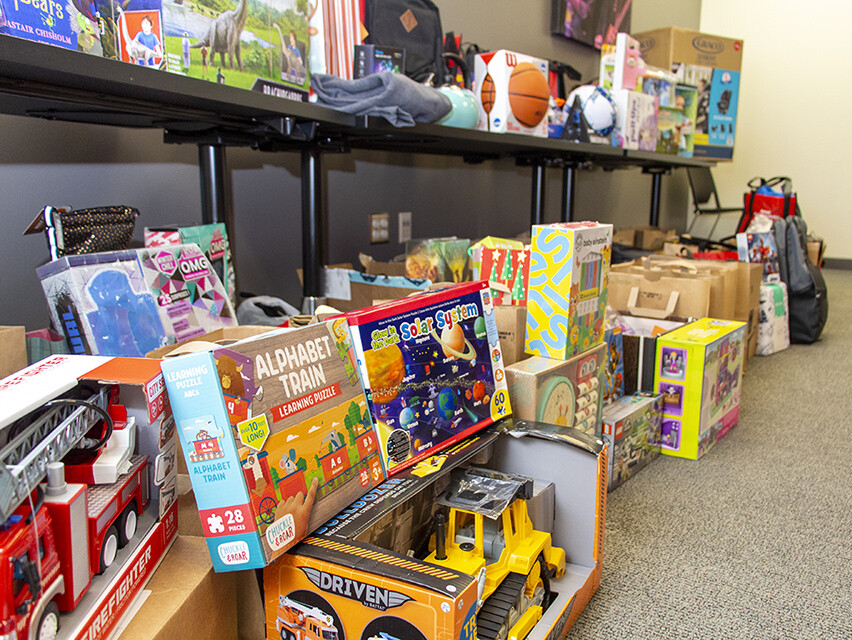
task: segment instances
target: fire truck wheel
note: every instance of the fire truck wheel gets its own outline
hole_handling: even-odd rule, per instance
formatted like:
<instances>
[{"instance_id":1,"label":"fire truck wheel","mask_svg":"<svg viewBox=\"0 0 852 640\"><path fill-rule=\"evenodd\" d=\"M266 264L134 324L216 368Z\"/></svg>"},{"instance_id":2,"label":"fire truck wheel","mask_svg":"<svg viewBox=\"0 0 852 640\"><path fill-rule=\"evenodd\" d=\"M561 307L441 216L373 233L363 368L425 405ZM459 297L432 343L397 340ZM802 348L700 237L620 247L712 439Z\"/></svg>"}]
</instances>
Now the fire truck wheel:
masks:
<instances>
[{"instance_id":1,"label":"fire truck wheel","mask_svg":"<svg viewBox=\"0 0 852 640\"><path fill-rule=\"evenodd\" d=\"M51 601L46 607L41 617L38 625L38 629L36 637L39 640L54 640L58 634L59 626L59 613L57 605Z\"/></svg>"},{"instance_id":2,"label":"fire truck wheel","mask_svg":"<svg viewBox=\"0 0 852 640\"><path fill-rule=\"evenodd\" d=\"M135 503L131 502L125 509L119 518L117 524L119 539L119 547L122 549L135 534L137 530L138 520Z\"/></svg>"},{"instance_id":3,"label":"fire truck wheel","mask_svg":"<svg viewBox=\"0 0 852 640\"><path fill-rule=\"evenodd\" d=\"M117 552L119 547L118 542L118 531L114 525L109 527L105 535L101 546L100 561L100 569L99 574L103 573L115 560Z\"/></svg>"},{"instance_id":4,"label":"fire truck wheel","mask_svg":"<svg viewBox=\"0 0 852 640\"><path fill-rule=\"evenodd\" d=\"M288 630L282 627L281 632L281 639L284 640L297 640L295 634Z\"/></svg>"}]
</instances>

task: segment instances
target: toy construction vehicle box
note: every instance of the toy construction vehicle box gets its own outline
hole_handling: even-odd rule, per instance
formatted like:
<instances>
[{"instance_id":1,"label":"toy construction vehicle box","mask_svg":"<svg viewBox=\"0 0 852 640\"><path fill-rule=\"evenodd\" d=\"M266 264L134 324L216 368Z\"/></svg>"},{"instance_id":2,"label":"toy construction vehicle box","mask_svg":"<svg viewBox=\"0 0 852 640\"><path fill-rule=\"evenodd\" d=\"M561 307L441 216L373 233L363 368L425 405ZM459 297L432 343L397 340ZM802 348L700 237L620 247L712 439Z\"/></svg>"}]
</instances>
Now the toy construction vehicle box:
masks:
<instances>
[{"instance_id":1,"label":"toy construction vehicle box","mask_svg":"<svg viewBox=\"0 0 852 640\"><path fill-rule=\"evenodd\" d=\"M475 640L476 634L477 582L472 576L384 550L375 546L336 538L312 536L264 570L264 581L267 639L295 638L381 640Z\"/></svg>"},{"instance_id":2,"label":"toy construction vehicle box","mask_svg":"<svg viewBox=\"0 0 852 640\"><path fill-rule=\"evenodd\" d=\"M98 25L98 16L94 3L72 2L65 2L54 0L41 1L25 0L0 0L0 34L13 36L81 52L102 56L101 34Z\"/></svg>"},{"instance_id":3,"label":"toy construction vehicle box","mask_svg":"<svg viewBox=\"0 0 852 640\"><path fill-rule=\"evenodd\" d=\"M387 471L392 474L429 456L511 412L501 351L487 281L460 284L348 314L354 347L376 426Z\"/></svg>"},{"instance_id":4,"label":"toy construction vehicle box","mask_svg":"<svg viewBox=\"0 0 852 640\"><path fill-rule=\"evenodd\" d=\"M249 89L276 96L306 102L309 88L308 57L308 5L298 3L277 3L270 0L226 0L214 4L190 3L162 0L163 9L167 71L225 85Z\"/></svg>"},{"instance_id":5,"label":"toy construction vehicle box","mask_svg":"<svg viewBox=\"0 0 852 640\"><path fill-rule=\"evenodd\" d=\"M532 247L527 308L526 353L557 359L566 359L590 349L602 342L604 335L604 318L607 302L607 289L611 255L612 225L593 222L579 222L532 226Z\"/></svg>"},{"instance_id":6,"label":"toy construction vehicle box","mask_svg":"<svg viewBox=\"0 0 852 640\"><path fill-rule=\"evenodd\" d=\"M180 244L197 244L204 254L210 265L226 288L231 304L236 306L236 291L235 274L226 227L224 223L217 223L187 227L171 227L145 228L145 247L156 247Z\"/></svg>"},{"instance_id":7,"label":"toy construction vehicle box","mask_svg":"<svg viewBox=\"0 0 852 640\"><path fill-rule=\"evenodd\" d=\"M48 303L53 324L63 329L72 353L138 357L174 341L181 341L207 331L236 324L234 312L222 283L196 244L67 256L37 268Z\"/></svg>"},{"instance_id":8,"label":"toy construction vehicle box","mask_svg":"<svg viewBox=\"0 0 852 640\"><path fill-rule=\"evenodd\" d=\"M603 382L608 346L601 344L591 350L567 360L559 360L534 356L506 368L507 383L513 408L513 415L517 418L576 428L588 434L595 434L600 419L603 394Z\"/></svg>"},{"instance_id":9,"label":"toy construction vehicle box","mask_svg":"<svg viewBox=\"0 0 852 640\"><path fill-rule=\"evenodd\" d=\"M474 64L475 94L480 112L476 129L501 133L517 133L547 138L547 113L549 105L548 62L539 58L504 50L476 54Z\"/></svg>"},{"instance_id":10,"label":"toy construction vehicle box","mask_svg":"<svg viewBox=\"0 0 852 640\"><path fill-rule=\"evenodd\" d=\"M663 396L663 416L661 430L661 451L668 455L698 460L739 421L742 371L745 347L746 323L705 318L671 331L657 340L655 382L657 391Z\"/></svg>"},{"instance_id":11,"label":"toy construction vehicle box","mask_svg":"<svg viewBox=\"0 0 852 640\"><path fill-rule=\"evenodd\" d=\"M162 361L162 369L213 563L217 571L262 568L335 513L364 494L384 478L378 443L354 361L346 322L341 318L296 329L276 330L209 351L193 353Z\"/></svg>"},{"instance_id":12,"label":"toy construction vehicle box","mask_svg":"<svg viewBox=\"0 0 852 640\"><path fill-rule=\"evenodd\" d=\"M601 428L601 435L609 448L609 490L613 490L651 462L660 452L660 435L662 415L662 396L642 391L623 397L603 409Z\"/></svg>"},{"instance_id":13,"label":"toy construction vehicle box","mask_svg":"<svg viewBox=\"0 0 852 640\"><path fill-rule=\"evenodd\" d=\"M675 27L670 27L633 35L640 41L642 56L647 63L673 71L681 82L697 86L699 90L695 127L694 146L694 156L723 160L732 160L736 130L736 122L743 44L742 40L721 37Z\"/></svg>"}]
</instances>

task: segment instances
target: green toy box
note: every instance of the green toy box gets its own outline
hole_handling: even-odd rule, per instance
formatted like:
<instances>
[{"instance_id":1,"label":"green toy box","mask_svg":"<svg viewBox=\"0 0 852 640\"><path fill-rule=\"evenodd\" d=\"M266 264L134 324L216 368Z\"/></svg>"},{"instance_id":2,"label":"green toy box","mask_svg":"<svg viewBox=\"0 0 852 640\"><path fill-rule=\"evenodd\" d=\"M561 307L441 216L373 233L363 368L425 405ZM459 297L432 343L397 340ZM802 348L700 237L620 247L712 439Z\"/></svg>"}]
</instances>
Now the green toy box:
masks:
<instances>
[{"instance_id":1,"label":"green toy box","mask_svg":"<svg viewBox=\"0 0 852 640\"><path fill-rule=\"evenodd\" d=\"M526 353L556 359L567 359L589 350L603 341L608 279L613 229L612 225L593 222L536 225L532 226L532 243L527 305Z\"/></svg>"},{"instance_id":2,"label":"green toy box","mask_svg":"<svg viewBox=\"0 0 852 640\"><path fill-rule=\"evenodd\" d=\"M661 430L661 452L668 455L692 459L697 459L705 453L737 423L739 418L742 371L744 358L746 323L708 318L703 318L672 331L657 339L655 387L663 397L663 416Z\"/></svg>"}]
</instances>

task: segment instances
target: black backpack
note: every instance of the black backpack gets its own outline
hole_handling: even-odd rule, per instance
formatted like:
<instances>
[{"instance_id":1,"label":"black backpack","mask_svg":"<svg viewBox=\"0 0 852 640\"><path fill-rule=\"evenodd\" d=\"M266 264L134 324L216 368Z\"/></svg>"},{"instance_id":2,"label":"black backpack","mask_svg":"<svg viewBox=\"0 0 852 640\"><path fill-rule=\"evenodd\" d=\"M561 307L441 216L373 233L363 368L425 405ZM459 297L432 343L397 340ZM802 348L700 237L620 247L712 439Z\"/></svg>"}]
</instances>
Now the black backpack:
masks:
<instances>
[{"instance_id":1,"label":"black backpack","mask_svg":"<svg viewBox=\"0 0 852 640\"><path fill-rule=\"evenodd\" d=\"M405 48L405 75L418 82L424 82L433 74L435 86L441 84L444 75L443 50L443 37L439 9L429 0L366 0L364 25L369 34L365 41L369 44Z\"/></svg>"},{"instance_id":2,"label":"black backpack","mask_svg":"<svg viewBox=\"0 0 852 640\"><path fill-rule=\"evenodd\" d=\"M779 219L774 222L773 229L778 250L780 275L783 282L787 285L789 304L789 326L791 342L809 344L814 342L819 338L827 320L828 312L827 288L821 271L810 261L807 251L807 226L800 214Z\"/></svg>"}]
</instances>

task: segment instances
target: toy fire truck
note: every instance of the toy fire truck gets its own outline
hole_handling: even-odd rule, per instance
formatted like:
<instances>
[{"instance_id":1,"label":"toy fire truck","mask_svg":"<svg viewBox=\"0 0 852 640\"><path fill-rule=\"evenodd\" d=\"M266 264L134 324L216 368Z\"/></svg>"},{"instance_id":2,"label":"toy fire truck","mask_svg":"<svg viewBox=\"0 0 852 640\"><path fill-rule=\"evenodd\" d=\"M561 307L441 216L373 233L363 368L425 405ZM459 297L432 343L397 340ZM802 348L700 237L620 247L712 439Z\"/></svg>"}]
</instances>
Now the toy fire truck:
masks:
<instances>
[{"instance_id":1,"label":"toy fire truck","mask_svg":"<svg viewBox=\"0 0 852 640\"><path fill-rule=\"evenodd\" d=\"M110 387L104 387L86 399L62 397L9 425L1 425L4 445L0 450L0 547L0 638L29 639L55 638L60 622L59 613L73 610L90 587L93 576L104 572L114 562L118 550L136 534L138 516L148 502L147 457L131 455L135 441L131 432L134 427L121 406L115 404ZM87 483L66 483L64 459L68 465L68 478L88 478ZM87 484L98 480L107 484Z\"/></svg>"},{"instance_id":2,"label":"toy fire truck","mask_svg":"<svg viewBox=\"0 0 852 640\"><path fill-rule=\"evenodd\" d=\"M283 640L338 640L338 631L331 616L316 607L307 606L292 600L284 596L279 596L279 603L277 623L277 630Z\"/></svg>"}]
</instances>

